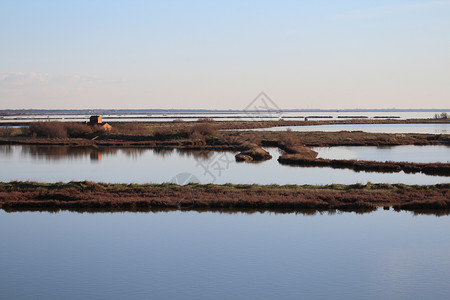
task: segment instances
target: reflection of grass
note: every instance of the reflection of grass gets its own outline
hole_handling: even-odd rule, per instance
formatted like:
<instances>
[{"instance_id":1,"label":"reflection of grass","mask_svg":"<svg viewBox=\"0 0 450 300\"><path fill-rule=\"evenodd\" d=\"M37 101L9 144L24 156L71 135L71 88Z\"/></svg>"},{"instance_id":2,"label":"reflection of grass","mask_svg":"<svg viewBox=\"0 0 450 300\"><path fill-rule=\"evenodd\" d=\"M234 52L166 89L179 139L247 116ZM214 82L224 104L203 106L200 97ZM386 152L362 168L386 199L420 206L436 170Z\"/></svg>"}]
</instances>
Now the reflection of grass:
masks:
<instances>
[{"instance_id":1,"label":"reflection of grass","mask_svg":"<svg viewBox=\"0 0 450 300\"><path fill-rule=\"evenodd\" d=\"M5 210L41 209L75 209L127 210L174 209L205 209L272 210L295 209L361 211L373 210L382 207L392 207L396 209L417 210L428 210L433 209L450 210L450 184L444 184L427 186L395 184L383 184L325 185L321 186L305 185L241 185L191 184L184 186L169 183L161 184L109 184L84 181L83 182L53 183L20 182L0 183L0 203Z\"/></svg>"}]
</instances>

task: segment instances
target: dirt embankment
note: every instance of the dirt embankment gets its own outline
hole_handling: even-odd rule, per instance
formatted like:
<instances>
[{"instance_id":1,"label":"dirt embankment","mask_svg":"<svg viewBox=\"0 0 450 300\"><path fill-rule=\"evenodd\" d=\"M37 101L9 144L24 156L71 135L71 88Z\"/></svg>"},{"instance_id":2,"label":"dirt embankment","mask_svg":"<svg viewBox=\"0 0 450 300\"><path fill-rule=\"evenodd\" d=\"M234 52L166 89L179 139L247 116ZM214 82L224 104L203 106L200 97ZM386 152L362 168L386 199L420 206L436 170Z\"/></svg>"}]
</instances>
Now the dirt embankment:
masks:
<instances>
[{"instance_id":1,"label":"dirt embankment","mask_svg":"<svg viewBox=\"0 0 450 300\"><path fill-rule=\"evenodd\" d=\"M391 185L387 184L307 186L288 185L284 186L272 185L202 185L194 184L183 186L171 184L139 185L105 184L101 183L83 182L58 183L50 184L27 182L12 182L10 183L0 183L0 206L6 211L31 210L41 209L50 210L60 209L75 210L89 209L110 210L130 210L166 208L171 209L233 209L237 210L256 209L262 210L297 209L310 209L321 210L334 209L350 211L369 210L374 210L380 207L409 210L418 210L437 209L446 211L450 210L450 184L446 184L427 186L410 186L397 184Z\"/></svg>"}]
</instances>

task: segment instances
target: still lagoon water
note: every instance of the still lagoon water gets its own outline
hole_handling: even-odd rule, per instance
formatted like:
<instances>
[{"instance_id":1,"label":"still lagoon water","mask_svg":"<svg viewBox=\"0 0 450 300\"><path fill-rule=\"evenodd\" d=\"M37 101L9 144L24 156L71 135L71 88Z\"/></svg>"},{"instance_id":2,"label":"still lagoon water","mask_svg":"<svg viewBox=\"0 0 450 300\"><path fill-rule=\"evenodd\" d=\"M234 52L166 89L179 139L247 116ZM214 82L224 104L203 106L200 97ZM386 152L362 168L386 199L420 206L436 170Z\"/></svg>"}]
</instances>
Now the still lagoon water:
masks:
<instances>
[{"instance_id":1,"label":"still lagoon water","mask_svg":"<svg viewBox=\"0 0 450 300\"><path fill-rule=\"evenodd\" d=\"M0 181L8 182L15 180L25 181L54 182L82 181L87 180L99 182L126 183L155 183L172 182L179 174L190 174L201 183L270 184L324 184L385 183L424 184L449 183L450 177L425 175L420 173L415 174L395 173L357 172L352 170L312 167L284 166L278 163L277 159L281 153L275 147L267 150L273 155L273 159L260 163L236 163L233 152L210 152L155 149L123 148L91 148L56 146L16 146L0 145ZM413 159L423 160L424 153L432 153L437 149L442 160L446 160L450 155L450 147L426 148L414 146L409 148L400 148L402 153L409 153ZM391 151L377 150L377 155L371 155L382 159Z\"/></svg>"},{"instance_id":2,"label":"still lagoon water","mask_svg":"<svg viewBox=\"0 0 450 300\"><path fill-rule=\"evenodd\" d=\"M447 230L450 226L450 216L416 215L411 213L380 210L369 214L345 213L318 213L314 215L265 213L162 212L154 213L114 213L32 212L8 213L0 210L0 235L2 239L0 250L0 294L2 299L228 299L447 299L450 292L450 237Z\"/></svg>"},{"instance_id":3,"label":"still lagoon water","mask_svg":"<svg viewBox=\"0 0 450 300\"><path fill-rule=\"evenodd\" d=\"M398 162L403 161L421 163L436 163L434 162L446 163L450 163L450 146L442 145L424 146L403 145L399 146L385 146L381 147L371 146L347 146L325 147L316 147L312 149L318 152L318 157L328 159L362 160L381 161L394 161Z\"/></svg>"},{"instance_id":4,"label":"still lagoon water","mask_svg":"<svg viewBox=\"0 0 450 300\"><path fill-rule=\"evenodd\" d=\"M306 132L319 131L328 132L351 131L359 131L371 133L390 133L405 134L409 133L432 134L450 134L450 124L440 123L442 124L344 124L322 125L300 126L283 126L267 128L252 129L256 131L288 131L286 130L295 131Z\"/></svg>"}]
</instances>

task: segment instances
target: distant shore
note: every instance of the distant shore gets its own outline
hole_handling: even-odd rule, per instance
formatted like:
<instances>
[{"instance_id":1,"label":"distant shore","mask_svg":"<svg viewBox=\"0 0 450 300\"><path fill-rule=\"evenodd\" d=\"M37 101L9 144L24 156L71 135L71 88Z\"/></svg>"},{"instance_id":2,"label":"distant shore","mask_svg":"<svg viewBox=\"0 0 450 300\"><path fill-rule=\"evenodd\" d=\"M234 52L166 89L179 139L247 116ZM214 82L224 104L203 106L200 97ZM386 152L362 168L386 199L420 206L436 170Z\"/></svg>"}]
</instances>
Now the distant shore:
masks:
<instances>
[{"instance_id":1,"label":"distant shore","mask_svg":"<svg viewBox=\"0 0 450 300\"><path fill-rule=\"evenodd\" d=\"M283 118L275 120L260 120L256 119L251 121L237 120L229 120L225 118L219 118L215 122L215 128L219 130L224 129L251 129L275 127L286 126L303 126L326 125L364 124L450 124L450 118L444 119L427 118L423 119L401 119L394 117L378 118L369 118L361 116L342 116L337 119L330 119L325 116L317 116L316 118L309 116L306 121L302 116L300 120L292 120L291 117ZM194 123L202 119L200 114L198 118L187 121L180 118L173 118L173 121L162 122L157 120L151 121L146 120L134 121L127 121L127 118L120 122L114 121L108 121L106 118L105 121L112 125L120 126L122 124L130 123L149 126L164 126L179 122L189 123ZM8 122L4 120L0 123L0 127L17 126L27 126L34 122L38 121L45 122L50 121L57 122L62 120L58 118L54 119L32 119L28 121L21 121L17 120Z\"/></svg>"}]
</instances>

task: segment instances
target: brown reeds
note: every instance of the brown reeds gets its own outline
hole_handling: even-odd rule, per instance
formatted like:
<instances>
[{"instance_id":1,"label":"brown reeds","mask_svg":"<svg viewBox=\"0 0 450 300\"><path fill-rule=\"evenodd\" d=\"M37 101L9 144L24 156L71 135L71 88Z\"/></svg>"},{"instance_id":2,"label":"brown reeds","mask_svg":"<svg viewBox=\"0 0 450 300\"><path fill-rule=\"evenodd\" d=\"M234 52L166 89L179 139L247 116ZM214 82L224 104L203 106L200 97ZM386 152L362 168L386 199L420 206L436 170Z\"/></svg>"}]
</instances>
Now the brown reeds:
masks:
<instances>
[{"instance_id":1,"label":"brown reeds","mask_svg":"<svg viewBox=\"0 0 450 300\"><path fill-rule=\"evenodd\" d=\"M171 184L132 185L95 183L85 182L56 183L50 184L27 182L20 182L0 183L0 205L5 211L45 209L79 209L126 210L167 208L168 209L232 209L243 210L248 209L265 210L298 209L326 210L335 209L348 211L373 210L380 207L410 210L431 209L450 210L450 184L446 184L427 186L410 186L398 184L391 185L387 184L308 186L287 185L283 186L273 185L215 185L211 184L205 185L193 184L182 186Z\"/></svg>"},{"instance_id":2,"label":"brown reeds","mask_svg":"<svg viewBox=\"0 0 450 300\"><path fill-rule=\"evenodd\" d=\"M357 171L382 172L389 173L403 172L408 173L422 173L430 175L450 176L450 163L421 163L399 162L386 162L370 161L350 160L318 159L311 159L299 154L287 154L279 157L278 160L281 164L294 165L310 167L322 167L341 168L351 169Z\"/></svg>"}]
</instances>

